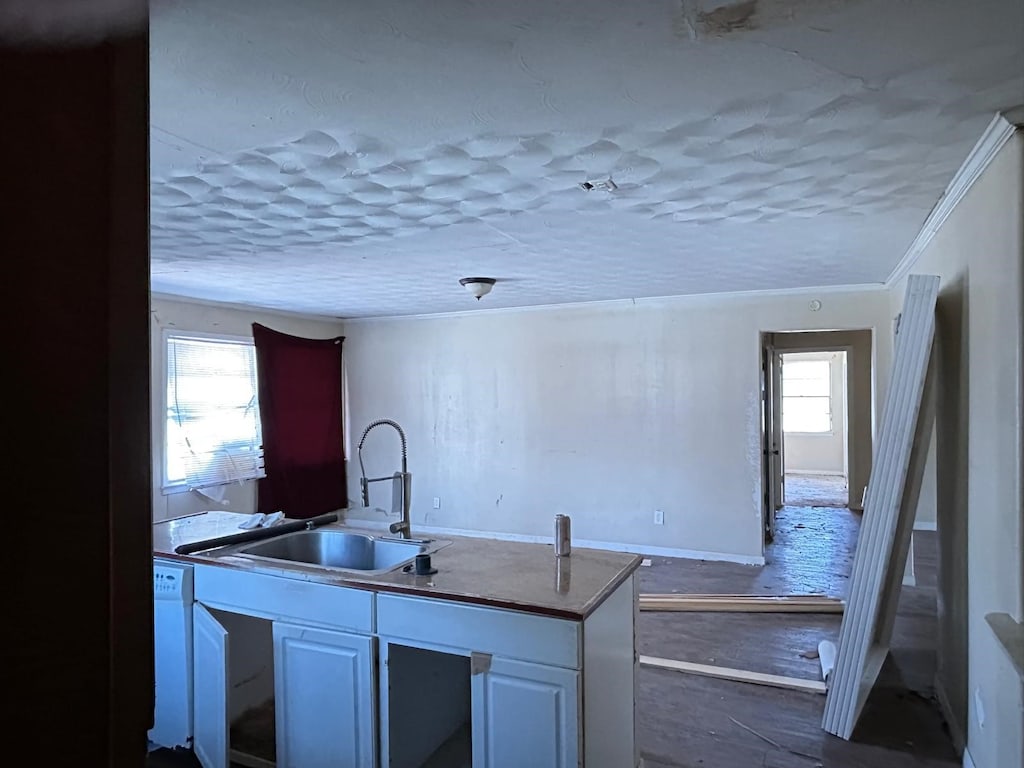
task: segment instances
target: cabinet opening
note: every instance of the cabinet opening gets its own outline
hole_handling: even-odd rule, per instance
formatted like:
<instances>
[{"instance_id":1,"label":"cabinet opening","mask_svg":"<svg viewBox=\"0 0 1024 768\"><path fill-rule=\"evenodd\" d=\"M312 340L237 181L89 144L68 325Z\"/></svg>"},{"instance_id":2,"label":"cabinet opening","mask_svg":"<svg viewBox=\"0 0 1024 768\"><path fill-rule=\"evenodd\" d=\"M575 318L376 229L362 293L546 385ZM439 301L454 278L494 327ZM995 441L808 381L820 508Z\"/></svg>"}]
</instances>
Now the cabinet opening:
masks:
<instances>
[{"instance_id":1,"label":"cabinet opening","mask_svg":"<svg viewBox=\"0 0 1024 768\"><path fill-rule=\"evenodd\" d=\"M273 623L268 620L246 615L215 610L211 611L229 634L227 708L229 727L229 752L232 765L266 768L276 765L276 740Z\"/></svg>"},{"instance_id":2,"label":"cabinet opening","mask_svg":"<svg viewBox=\"0 0 1024 768\"><path fill-rule=\"evenodd\" d=\"M387 648L389 748L390 768L472 768L470 659L465 656L389 643Z\"/></svg>"}]
</instances>

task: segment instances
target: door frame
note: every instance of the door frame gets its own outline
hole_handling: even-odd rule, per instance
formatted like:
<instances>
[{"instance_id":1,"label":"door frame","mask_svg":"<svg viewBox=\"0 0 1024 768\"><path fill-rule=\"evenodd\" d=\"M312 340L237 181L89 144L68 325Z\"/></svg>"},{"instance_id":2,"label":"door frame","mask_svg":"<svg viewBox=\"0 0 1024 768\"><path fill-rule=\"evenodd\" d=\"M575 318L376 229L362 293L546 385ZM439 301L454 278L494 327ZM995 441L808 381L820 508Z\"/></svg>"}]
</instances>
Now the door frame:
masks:
<instances>
[{"instance_id":1,"label":"door frame","mask_svg":"<svg viewBox=\"0 0 1024 768\"><path fill-rule=\"evenodd\" d=\"M784 505L784 476L781 401L782 354L775 345L775 333L763 333L761 341L761 367L762 493L762 534L764 543L771 543L774 537L776 512Z\"/></svg>"},{"instance_id":2,"label":"door frame","mask_svg":"<svg viewBox=\"0 0 1024 768\"><path fill-rule=\"evenodd\" d=\"M871 469L876 416L876 341L874 328L795 331L762 331L760 335L759 368L763 383L766 344L770 344L776 353L783 354L794 352L846 352L846 391L848 506L853 511L863 511L863 497ZM774 514L769 515L769 501L764 484L768 475L767 463L770 456L765 434L768 416L762 415L761 425L762 461L761 517L763 541L767 542L767 528ZM769 407L765 402L765 394L762 387L762 409ZM868 392L868 397L864 397L862 390Z\"/></svg>"}]
</instances>

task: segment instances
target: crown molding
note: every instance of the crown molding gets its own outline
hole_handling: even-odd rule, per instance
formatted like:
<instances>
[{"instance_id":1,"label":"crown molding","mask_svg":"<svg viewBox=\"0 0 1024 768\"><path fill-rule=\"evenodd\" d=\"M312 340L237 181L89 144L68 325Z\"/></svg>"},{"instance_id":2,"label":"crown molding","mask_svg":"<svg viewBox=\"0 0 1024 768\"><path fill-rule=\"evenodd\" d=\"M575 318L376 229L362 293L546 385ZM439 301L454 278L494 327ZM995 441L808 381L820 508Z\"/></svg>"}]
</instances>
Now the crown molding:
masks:
<instances>
[{"instance_id":1,"label":"crown molding","mask_svg":"<svg viewBox=\"0 0 1024 768\"><path fill-rule=\"evenodd\" d=\"M205 299L162 292L150 292L151 299L157 301L182 304L189 304L252 314L262 314L279 316L310 321L338 324L343 321L340 317L293 310L278 309L262 306Z\"/></svg>"},{"instance_id":2,"label":"crown molding","mask_svg":"<svg viewBox=\"0 0 1024 768\"><path fill-rule=\"evenodd\" d=\"M467 317L472 316L572 310L610 309L647 306L660 307L687 304L794 296L809 296L842 293L872 293L886 290L884 283L866 283L862 284L844 284L825 286L805 286L775 289L759 289L743 291L719 292L587 301L503 307L401 315L382 315L347 317L342 320L347 324L355 324L376 322Z\"/></svg>"},{"instance_id":3,"label":"crown molding","mask_svg":"<svg viewBox=\"0 0 1024 768\"><path fill-rule=\"evenodd\" d=\"M884 283L891 286L906 276L945 221L1017 129L1016 120L1019 110L1013 110L1006 113L999 113L994 117L961 166L928 216L915 239Z\"/></svg>"}]
</instances>

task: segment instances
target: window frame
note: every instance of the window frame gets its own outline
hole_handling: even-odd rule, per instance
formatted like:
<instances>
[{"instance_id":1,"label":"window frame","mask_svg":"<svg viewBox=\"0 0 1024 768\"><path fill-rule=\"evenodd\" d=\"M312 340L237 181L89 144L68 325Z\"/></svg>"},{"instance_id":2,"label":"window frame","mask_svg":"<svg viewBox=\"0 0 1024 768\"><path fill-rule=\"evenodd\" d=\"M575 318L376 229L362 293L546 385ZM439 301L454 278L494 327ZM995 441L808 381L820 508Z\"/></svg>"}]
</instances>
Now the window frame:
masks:
<instances>
[{"instance_id":1,"label":"window frame","mask_svg":"<svg viewBox=\"0 0 1024 768\"><path fill-rule=\"evenodd\" d=\"M791 395L790 398L799 398L803 397L828 400L829 429L820 431L785 430L785 401L786 397L785 376L786 365L783 361L782 372L782 391L781 396L783 435L787 435L803 437L831 437L835 435L835 412L834 405L835 399L832 392L833 366L836 361L833 357L816 360L810 360L792 361L808 363L815 362L825 363L828 367L828 375L827 379L828 391L827 396L817 395L809 396ZM798 350L792 350L788 353L803 354Z\"/></svg>"},{"instance_id":2,"label":"window frame","mask_svg":"<svg viewBox=\"0 0 1024 768\"><path fill-rule=\"evenodd\" d=\"M185 493L195 490L186 480L179 482L168 482L168 442L167 415L169 406L168 397L168 381L169 369L168 360L170 339L177 339L203 341L215 341L248 345L255 348L254 337L245 335L202 331L188 331L173 327L163 327L161 331L162 352L161 363L161 389L160 396L161 408L159 417L161 441L161 494L167 496ZM236 481L230 481L208 487L221 487ZM245 478L244 482L253 481L259 478Z\"/></svg>"}]
</instances>

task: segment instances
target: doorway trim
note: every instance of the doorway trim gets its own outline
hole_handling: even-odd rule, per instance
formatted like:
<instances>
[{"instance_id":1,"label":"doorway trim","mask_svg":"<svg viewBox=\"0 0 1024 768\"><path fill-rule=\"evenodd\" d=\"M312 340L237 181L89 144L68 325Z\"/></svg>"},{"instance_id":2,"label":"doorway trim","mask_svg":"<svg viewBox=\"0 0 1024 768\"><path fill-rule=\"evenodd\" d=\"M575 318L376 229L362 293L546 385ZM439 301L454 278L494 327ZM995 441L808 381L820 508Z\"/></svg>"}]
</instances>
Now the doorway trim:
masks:
<instances>
[{"instance_id":1,"label":"doorway trim","mask_svg":"<svg viewBox=\"0 0 1024 768\"><path fill-rule=\"evenodd\" d=\"M799 331L763 331L760 335L761 379L771 372L764 368L767 353L780 354L792 352L823 352L842 351L847 353L846 382L848 505L851 510L863 511L863 499L871 469L876 407L874 383L875 357L874 329ZM772 414L765 413L762 419L762 483L771 483L774 469L770 463L774 460L772 440L764 432L771 424ZM776 510L770 510L769 505L776 496L766 485L762 490L761 516L765 542L770 541L769 530ZM776 404L767 401L771 393L771 385L762 388L762 409L778 408L780 397L773 398ZM782 471L780 455L778 471Z\"/></svg>"}]
</instances>

